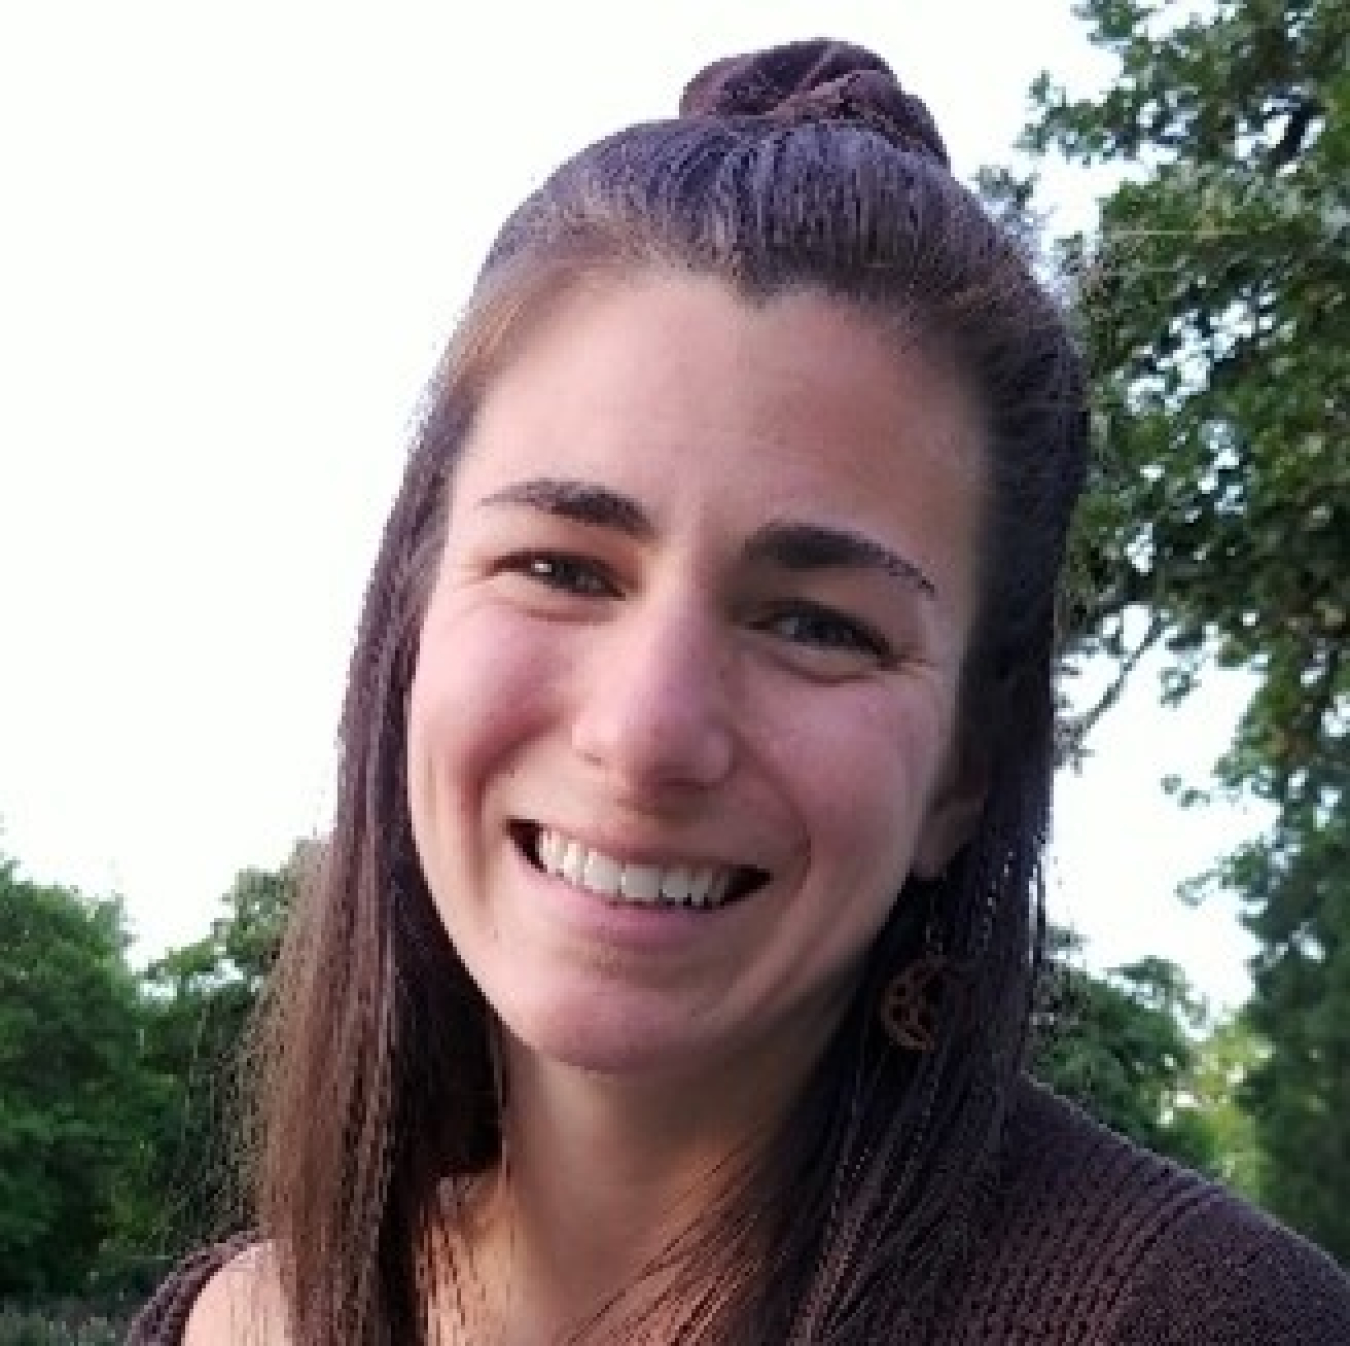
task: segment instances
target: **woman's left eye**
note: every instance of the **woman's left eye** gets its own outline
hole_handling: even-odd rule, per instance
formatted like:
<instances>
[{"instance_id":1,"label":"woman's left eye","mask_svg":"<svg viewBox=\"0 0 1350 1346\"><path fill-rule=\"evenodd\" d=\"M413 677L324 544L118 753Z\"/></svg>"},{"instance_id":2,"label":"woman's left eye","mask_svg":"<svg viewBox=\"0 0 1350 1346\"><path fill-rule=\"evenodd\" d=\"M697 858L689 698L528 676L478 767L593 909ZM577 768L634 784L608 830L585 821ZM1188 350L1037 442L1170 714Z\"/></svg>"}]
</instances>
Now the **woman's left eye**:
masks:
<instances>
[{"instance_id":1,"label":"woman's left eye","mask_svg":"<svg viewBox=\"0 0 1350 1346\"><path fill-rule=\"evenodd\" d=\"M794 643L825 651L866 655L880 662L890 658L890 648L885 640L863 623L842 613L812 604L795 604L769 615L762 623L762 628Z\"/></svg>"}]
</instances>

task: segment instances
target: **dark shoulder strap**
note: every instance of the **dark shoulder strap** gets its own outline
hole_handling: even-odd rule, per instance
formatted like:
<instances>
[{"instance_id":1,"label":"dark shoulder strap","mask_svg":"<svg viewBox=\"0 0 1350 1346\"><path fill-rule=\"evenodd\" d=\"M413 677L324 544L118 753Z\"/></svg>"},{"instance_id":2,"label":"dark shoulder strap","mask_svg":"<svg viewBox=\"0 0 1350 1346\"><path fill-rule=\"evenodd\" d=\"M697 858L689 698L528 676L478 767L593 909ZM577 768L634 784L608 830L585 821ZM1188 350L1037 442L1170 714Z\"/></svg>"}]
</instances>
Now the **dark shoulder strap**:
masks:
<instances>
[{"instance_id":1,"label":"dark shoulder strap","mask_svg":"<svg viewBox=\"0 0 1350 1346\"><path fill-rule=\"evenodd\" d=\"M256 1241L256 1236L245 1233L195 1251L182 1261L159 1287L131 1324L124 1346L180 1346L189 1316L200 1292L214 1274Z\"/></svg>"}]
</instances>

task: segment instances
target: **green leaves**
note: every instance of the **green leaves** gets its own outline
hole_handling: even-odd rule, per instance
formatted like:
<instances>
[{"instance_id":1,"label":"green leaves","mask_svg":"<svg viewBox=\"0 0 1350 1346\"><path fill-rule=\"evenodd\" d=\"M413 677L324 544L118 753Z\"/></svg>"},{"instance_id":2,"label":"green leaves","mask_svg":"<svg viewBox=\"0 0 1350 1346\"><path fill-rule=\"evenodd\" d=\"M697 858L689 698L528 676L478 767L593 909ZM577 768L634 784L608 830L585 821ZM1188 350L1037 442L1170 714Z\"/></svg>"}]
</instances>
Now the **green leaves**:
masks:
<instances>
[{"instance_id":1,"label":"green leaves","mask_svg":"<svg viewBox=\"0 0 1350 1346\"><path fill-rule=\"evenodd\" d=\"M1123 179L1102 205L1100 233L1061 245L1093 373L1097 459L1094 489L1075 537L1074 657L1104 656L1127 667L1139 629L1173 656L1160 692L1173 701L1192 695L1209 663L1249 670L1255 687L1233 744L1215 768L1221 786L1268 800L1277 810L1273 831L1242 846L1216 874L1242 896L1249 926L1262 942L1251 1020L1274 1048L1253 1065L1247 1093L1265 1156L1264 1194L1275 1210L1350 1260L1350 1227L1335 1193L1350 1190L1350 1148L1324 1134L1350 1112L1350 949L1343 932L1349 908L1350 663L1345 656L1350 596L1350 10L1338 0L1221 0L1197 18L1180 5L1089 0L1079 7L1093 42L1118 57L1118 78L1100 99L1071 99L1046 75L1035 86L1040 115L1022 143L1033 152L1119 167Z\"/></svg>"},{"instance_id":2,"label":"green leaves","mask_svg":"<svg viewBox=\"0 0 1350 1346\"><path fill-rule=\"evenodd\" d=\"M1210 1123L1210 1109L1232 1106L1228 1093L1214 1087L1203 1111L1197 1104L1192 1085L1203 1058L1200 1032L1206 1020L1179 966L1151 957L1095 977L1063 957L1077 946L1073 937L1057 931L1060 957L1038 1028L1032 1072L1117 1132L1196 1169L1222 1178L1228 1170L1219 1132Z\"/></svg>"},{"instance_id":3,"label":"green leaves","mask_svg":"<svg viewBox=\"0 0 1350 1346\"><path fill-rule=\"evenodd\" d=\"M138 990L124 959L127 940L119 903L90 901L71 889L34 884L21 878L11 861L0 864L0 1294L83 1288L82 1273L93 1263L112 1231L125 1158L138 1147L138 1129L151 1106L152 1091L136 1068L140 1024Z\"/></svg>"},{"instance_id":4,"label":"green leaves","mask_svg":"<svg viewBox=\"0 0 1350 1346\"><path fill-rule=\"evenodd\" d=\"M128 941L120 902L88 899L73 889L23 880L13 862L0 855L0 1296L42 1297L131 1288L143 1293L165 1264L230 1221L234 1191L236 1055L275 952L308 849L303 846L279 873L250 869L240 874L209 937L164 956L140 977L126 963Z\"/></svg>"}]
</instances>

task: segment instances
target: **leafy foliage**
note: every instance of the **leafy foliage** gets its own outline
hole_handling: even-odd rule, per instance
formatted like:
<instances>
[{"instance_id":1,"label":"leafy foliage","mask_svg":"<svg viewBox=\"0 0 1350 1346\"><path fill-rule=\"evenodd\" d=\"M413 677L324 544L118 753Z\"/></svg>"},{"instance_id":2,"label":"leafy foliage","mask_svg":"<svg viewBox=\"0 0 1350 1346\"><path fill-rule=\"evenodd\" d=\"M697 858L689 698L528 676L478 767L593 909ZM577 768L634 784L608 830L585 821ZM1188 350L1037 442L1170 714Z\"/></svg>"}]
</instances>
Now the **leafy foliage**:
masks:
<instances>
[{"instance_id":1,"label":"leafy foliage","mask_svg":"<svg viewBox=\"0 0 1350 1346\"><path fill-rule=\"evenodd\" d=\"M1163 959L1149 958L1120 968L1105 977L1092 976L1067 958L1077 948L1074 938L1057 931L1059 955L1047 1013L1041 1017L1032 1072L1120 1134L1199 1171L1224 1177L1223 1157L1207 1112L1199 1108L1189 1086L1201 1058L1195 1035L1205 1018L1179 967Z\"/></svg>"},{"instance_id":2,"label":"leafy foliage","mask_svg":"<svg viewBox=\"0 0 1350 1346\"><path fill-rule=\"evenodd\" d=\"M1102 204L1099 233L1063 243L1093 364L1099 446L1097 486L1079 528L1076 627L1081 652L1106 654L1128 670L1146 647L1161 643L1172 655L1162 693L1173 700L1192 693L1209 662L1251 670L1256 686L1231 749L1217 766L1219 785L1269 801L1277 817L1272 832L1245 845L1214 876L1243 896L1247 922L1260 941L1250 1022L1274 1048L1253 1066L1248 1095L1266 1158L1263 1192L1274 1209L1343 1258L1350 1258L1350 1133L1335 1121L1350 1114L1350 866L1350 661L1350 247L1350 10L1339 0L1220 0L1198 17L1174 3L1087 0L1078 7L1096 44L1118 57L1119 75L1101 100L1071 99L1046 76L1035 87L1041 114L1025 140L1029 149L1119 166L1123 180Z\"/></svg>"},{"instance_id":3,"label":"leafy foliage","mask_svg":"<svg viewBox=\"0 0 1350 1346\"><path fill-rule=\"evenodd\" d=\"M225 898L226 911L206 937L161 959L139 977L126 962L128 941L119 902L91 900L66 887L37 885L21 878L13 861L0 857L0 1295L45 1301L60 1295L104 1297L110 1292L142 1293L168 1262L230 1222L235 1210L232 1179L240 1149L235 1135L232 1085L244 1031L277 950L283 924L309 850L302 846L279 872L245 870ZM41 1316L10 1314L1 1320L14 1340L96 1339L99 1322L80 1319L94 1336L46 1336Z\"/></svg>"},{"instance_id":4,"label":"leafy foliage","mask_svg":"<svg viewBox=\"0 0 1350 1346\"><path fill-rule=\"evenodd\" d=\"M136 1234L145 1245L178 1250L194 1246L234 1223L241 1202L237 1190L241 1157L239 1077L248 1025L278 949L307 848L298 846L289 863L276 873L252 868L240 872L223 900L226 911L203 939L167 954L146 969L145 1066L160 1081L168 1100L158 1115L154 1170L146 1187L159 1199Z\"/></svg>"},{"instance_id":5,"label":"leafy foliage","mask_svg":"<svg viewBox=\"0 0 1350 1346\"><path fill-rule=\"evenodd\" d=\"M90 901L71 889L34 884L20 877L13 862L0 858L0 1294L73 1291L87 1288L89 1272L114 1236L122 1206L146 1164L145 1125L161 1100L153 1083L138 1068L140 1020L138 987L123 958L127 941L121 907L116 901Z\"/></svg>"},{"instance_id":6,"label":"leafy foliage","mask_svg":"<svg viewBox=\"0 0 1350 1346\"><path fill-rule=\"evenodd\" d=\"M1262 1201L1263 1162L1251 1113L1246 1109L1245 1094L1248 1083L1268 1054L1268 1046L1252 1027L1246 1014L1237 1012L1211 1027L1195 1045L1192 1065L1182 1090L1190 1105L1203 1119L1213 1141L1214 1157L1213 1174L1226 1185L1254 1201Z\"/></svg>"},{"instance_id":7,"label":"leafy foliage","mask_svg":"<svg viewBox=\"0 0 1350 1346\"><path fill-rule=\"evenodd\" d=\"M23 1310L16 1308L0 1308L0 1346L117 1346L124 1341L128 1322L124 1317L72 1307L67 1310Z\"/></svg>"}]
</instances>

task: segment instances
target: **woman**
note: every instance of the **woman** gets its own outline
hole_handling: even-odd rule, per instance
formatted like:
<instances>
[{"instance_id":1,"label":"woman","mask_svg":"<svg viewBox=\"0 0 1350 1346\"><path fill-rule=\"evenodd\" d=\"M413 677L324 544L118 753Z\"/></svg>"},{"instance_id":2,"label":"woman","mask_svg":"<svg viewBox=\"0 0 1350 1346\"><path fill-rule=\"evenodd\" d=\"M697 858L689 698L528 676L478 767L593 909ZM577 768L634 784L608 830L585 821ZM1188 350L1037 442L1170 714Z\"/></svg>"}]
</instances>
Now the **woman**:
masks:
<instances>
[{"instance_id":1,"label":"woman","mask_svg":"<svg viewBox=\"0 0 1350 1346\"><path fill-rule=\"evenodd\" d=\"M952 177L933 121L872 54L818 41L717 63L691 82L678 120L625 130L562 166L504 225L441 372L374 568L349 681L337 817L325 867L288 937L271 1012L259 1209L265 1241L207 1251L165 1287L132 1333L137 1341L441 1342L1350 1341L1350 1288L1320 1254L1212 1187L1112 1137L1020 1077L1040 941L1040 859L1051 795L1056 587L1085 458L1084 382L1063 322L1017 251Z\"/></svg>"}]
</instances>

